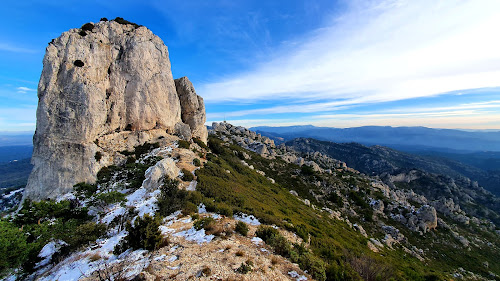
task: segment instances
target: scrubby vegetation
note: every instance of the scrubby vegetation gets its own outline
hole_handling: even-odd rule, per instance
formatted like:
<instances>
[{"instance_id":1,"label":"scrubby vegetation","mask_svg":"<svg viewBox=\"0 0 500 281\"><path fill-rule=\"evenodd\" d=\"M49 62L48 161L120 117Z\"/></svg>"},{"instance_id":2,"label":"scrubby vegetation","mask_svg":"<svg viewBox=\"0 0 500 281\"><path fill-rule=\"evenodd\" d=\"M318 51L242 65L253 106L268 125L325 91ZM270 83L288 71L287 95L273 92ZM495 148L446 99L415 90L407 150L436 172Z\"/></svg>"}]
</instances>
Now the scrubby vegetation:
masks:
<instances>
[{"instance_id":1,"label":"scrubby vegetation","mask_svg":"<svg viewBox=\"0 0 500 281\"><path fill-rule=\"evenodd\" d=\"M188 149L190 148L190 143L188 141L184 140L178 140L178 146L179 148Z\"/></svg>"},{"instance_id":2,"label":"scrubby vegetation","mask_svg":"<svg viewBox=\"0 0 500 281\"><path fill-rule=\"evenodd\" d=\"M309 250L301 245L293 245L271 228L262 228L257 234L278 253L296 262L318 280L360 280L365 274L377 276L377 281L382 278L398 280L425 280L430 276L441 277L413 257L406 254L400 249L383 251L384 258L371 252L366 246L367 240L344 223L340 221L329 218L328 213L318 211L306 206L288 191L293 189L303 198L310 200L311 204L321 207L325 203L317 201L310 192L317 190L316 182L326 181L336 185L340 184L356 186L362 191L355 195L345 194L355 202L355 209L360 213L367 212L363 217L370 217L373 211L365 199L376 194L368 194L369 183L346 170L343 174L327 175L316 173L311 167L303 169L296 165L287 163L277 159L269 160L235 145L226 145L217 137L210 137L209 146L213 154L207 154L207 162L204 167L196 172L198 183L197 189L203 196L202 201L213 211L219 211L222 204L228 213L241 212L254 215L262 222L275 225L294 232L305 241L310 241ZM246 161L256 168L252 170L241 163L243 151L252 157ZM343 203L340 196L331 194L332 207ZM254 170L263 170L267 176L276 180L275 184ZM360 261L369 260L372 266L359 266ZM379 268L387 268L388 275L375 271ZM358 272L359 267L368 273Z\"/></svg>"},{"instance_id":3,"label":"scrubby vegetation","mask_svg":"<svg viewBox=\"0 0 500 281\"><path fill-rule=\"evenodd\" d=\"M27 273L32 272L36 263L42 259L38 257L39 252L48 242L62 240L65 244L52 259L56 261L62 258L66 255L82 246L94 241L105 233L106 225L91 222L85 207L75 205L76 201L62 201L60 202L48 201L33 202L26 199L18 215L10 221L4 219L0 220L0 260L0 273L9 268L15 268L19 266Z\"/></svg>"},{"instance_id":4,"label":"scrubby vegetation","mask_svg":"<svg viewBox=\"0 0 500 281\"><path fill-rule=\"evenodd\" d=\"M182 179L184 181L190 181L194 180L194 175L188 170L184 168L181 170L183 174Z\"/></svg>"},{"instance_id":5,"label":"scrubby vegetation","mask_svg":"<svg viewBox=\"0 0 500 281\"><path fill-rule=\"evenodd\" d=\"M160 219L157 217L152 217L146 214L143 218L139 217L135 220L134 224L128 222L126 227L128 234L122 244L118 246L115 252L120 252L128 248L137 249L144 249L152 251L156 249L162 244L163 238L159 229L160 223Z\"/></svg>"},{"instance_id":6,"label":"scrubby vegetation","mask_svg":"<svg viewBox=\"0 0 500 281\"><path fill-rule=\"evenodd\" d=\"M244 236L247 236L249 229L247 224L241 221L238 221L235 226L235 231L239 233Z\"/></svg>"}]
</instances>

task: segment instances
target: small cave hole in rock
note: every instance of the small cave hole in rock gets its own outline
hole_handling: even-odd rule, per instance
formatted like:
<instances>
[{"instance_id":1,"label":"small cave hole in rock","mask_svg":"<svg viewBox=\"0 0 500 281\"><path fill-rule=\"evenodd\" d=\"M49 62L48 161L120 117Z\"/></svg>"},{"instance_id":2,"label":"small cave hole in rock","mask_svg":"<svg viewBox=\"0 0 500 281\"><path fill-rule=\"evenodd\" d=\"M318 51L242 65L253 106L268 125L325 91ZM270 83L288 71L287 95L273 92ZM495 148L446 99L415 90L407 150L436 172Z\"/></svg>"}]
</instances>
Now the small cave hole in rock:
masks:
<instances>
[{"instance_id":1,"label":"small cave hole in rock","mask_svg":"<svg viewBox=\"0 0 500 281\"><path fill-rule=\"evenodd\" d=\"M74 63L75 66L79 67L83 67L84 65L83 61L79 60L75 60Z\"/></svg>"},{"instance_id":2,"label":"small cave hole in rock","mask_svg":"<svg viewBox=\"0 0 500 281\"><path fill-rule=\"evenodd\" d=\"M112 74L111 73L111 66L110 66L107 71L108 75Z\"/></svg>"},{"instance_id":3,"label":"small cave hole in rock","mask_svg":"<svg viewBox=\"0 0 500 281\"><path fill-rule=\"evenodd\" d=\"M125 127L125 131L132 131L132 126L133 125L129 124Z\"/></svg>"},{"instance_id":4,"label":"small cave hole in rock","mask_svg":"<svg viewBox=\"0 0 500 281\"><path fill-rule=\"evenodd\" d=\"M107 89L106 92L106 99L110 99L109 98L111 95L112 94L112 90L111 89Z\"/></svg>"}]
</instances>

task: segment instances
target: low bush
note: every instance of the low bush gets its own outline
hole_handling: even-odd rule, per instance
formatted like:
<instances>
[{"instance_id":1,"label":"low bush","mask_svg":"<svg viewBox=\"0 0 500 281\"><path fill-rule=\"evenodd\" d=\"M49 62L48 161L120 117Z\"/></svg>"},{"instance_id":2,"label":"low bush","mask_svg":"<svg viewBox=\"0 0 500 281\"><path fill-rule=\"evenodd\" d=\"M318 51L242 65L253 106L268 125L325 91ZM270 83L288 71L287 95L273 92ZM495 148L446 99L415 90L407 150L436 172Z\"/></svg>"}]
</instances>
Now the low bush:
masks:
<instances>
[{"instance_id":1,"label":"low bush","mask_svg":"<svg viewBox=\"0 0 500 281\"><path fill-rule=\"evenodd\" d=\"M147 214L142 218L138 217L135 221L133 226L129 221L126 227L128 234L124 239L125 243L124 248L143 249L152 251L159 247L162 241L162 236L159 230L160 223L160 219L152 217Z\"/></svg>"},{"instance_id":2,"label":"low bush","mask_svg":"<svg viewBox=\"0 0 500 281\"><path fill-rule=\"evenodd\" d=\"M193 160L193 165L197 167L201 166L201 163L200 159L196 158L194 159Z\"/></svg>"},{"instance_id":3,"label":"low bush","mask_svg":"<svg viewBox=\"0 0 500 281\"><path fill-rule=\"evenodd\" d=\"M188 170L184 168L182 170L183 175L182 178L183 181L190 181L194 180L194 175Z\"/></svg>"},{"instance_id":4,"label":"low bush","mask_svg":"<svg viewBox=\"0 0 500 281\"><path fill-rule=\"evenodd\" d=\"M193 227L197 230L205 229L207 231L211 230L214 226L215 224L215 220L211 217L205 217L197 220L193 223Z\"/></svg>"},{"instance_id":5,"label":"low bush","mask_svg":"<svg viewBox=\"0 0 500 281\"><path fill-rule=\"evenodd\" d=\"M188 149L190 148L190 143L188 141L184 140L178 140L178 146L179 148Z\"/></svg>"},{"instance_id":6,"label":"low bush","mask_svg":"<svg viewBox=\"0 0 500 281\"><path fill-rule=\"evenodd\" d=\"M98 188L96 184L89 184L82 182L75 185L74 184L74 189L78 197L82 199L87 198L89 198L96 193Z\"/></svg>"},{"instance_id":7,"label":"low bush","mask_svg":"<svg viewBox=\"0 0 500 281\"><path fill-rule=\"evenodd\" d=\"M236 222L235 231L239 233L244 236L247 236L249 229L246 223L245 223L241 221Z\"/></svg>"},{"instance_id":8,"label":"low bush","mask_svg":"<svg viewBox=\"0 0 500 281\"><path fill-rule=\"evenodd\" d=\"M253 263L251 260L247 260L246 262L241 264L240 267L237 268L236 271L237 272L241 274L246 274L252 271Z\"/></svg>"},{"instance_id":9,"label":"low bush","mask_svg":"<svg viewBox=\"0 0 500 281\"><path fill-rule=\"evenodd\" d=\"M201 139L197 138L193 138L193 141L197 144L202 148L206 150L208 150L208 147Z\"/></svg>"}]
</instances>

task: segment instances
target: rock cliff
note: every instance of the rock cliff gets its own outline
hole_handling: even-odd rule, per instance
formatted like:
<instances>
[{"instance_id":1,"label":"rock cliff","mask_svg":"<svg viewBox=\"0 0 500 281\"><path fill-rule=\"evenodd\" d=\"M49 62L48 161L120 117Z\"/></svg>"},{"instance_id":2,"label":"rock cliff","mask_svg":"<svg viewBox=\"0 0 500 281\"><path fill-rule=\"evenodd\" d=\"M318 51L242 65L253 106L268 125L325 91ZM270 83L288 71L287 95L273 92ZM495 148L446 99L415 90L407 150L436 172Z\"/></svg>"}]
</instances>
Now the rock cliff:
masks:
<instances>
[{"instance_id":1,"label":"rock cliff","mask_svg":"<svg viewBox=\"0 0 500 281\"><path fill-rule=\"evenodd\" d=\"M177 88L171 72L167 46L146 27L114 21L102 21L95 24L86 24L79 29L71 29L49 43L43 62L43 68L38 88L37 128L34 137L34 150L32 160L34 168L25 191L25 198L35 199L54 198L71 190L74 184L81 182L93 182L100 168L123 161L124 157L119 151L125 150L148 141L153 141L167 134L177 134L188 140L192 135L206 141L205 113L203 99L195 94L194 88L187 78L178 79Z\"/></svg>"}]
</instances>

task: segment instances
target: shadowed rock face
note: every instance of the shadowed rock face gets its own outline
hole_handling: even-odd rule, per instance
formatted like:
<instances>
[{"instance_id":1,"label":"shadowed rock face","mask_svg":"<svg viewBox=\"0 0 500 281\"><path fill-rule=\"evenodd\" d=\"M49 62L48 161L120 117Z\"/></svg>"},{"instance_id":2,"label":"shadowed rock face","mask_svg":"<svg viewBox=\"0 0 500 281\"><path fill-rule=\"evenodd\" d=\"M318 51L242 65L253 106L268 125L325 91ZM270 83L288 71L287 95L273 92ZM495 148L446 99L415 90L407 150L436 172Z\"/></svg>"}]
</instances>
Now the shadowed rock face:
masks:
<instances>
[{"instance_id":1,"label":"shadowed rock face","mask_svg":"<svg viewBox=\"0 0 500 281\"><path fill-rule=\"evenodd\" d=\"M54 198L71 190L74 184L81 182L94 182L99 168L118 162L121 156L117 152L157 138L167 133L174 133L176 127L183 122L181 116L193 116L188 124L193 132L204 141L203 131L205 116L203 100L195 94L192 84L186 79L192 89L188 100L196 99L197 103L181 102L171 72L168 51L162 40L145 27L137 27L111 21L97 23L92 30L73 29L63 33L60 37L49 43L43 62L43 69L38 88L37 127L34 138L34 150L32 160L34 167L25 192L25 198L37 199Z\"/></svg>"}]
</instances>

